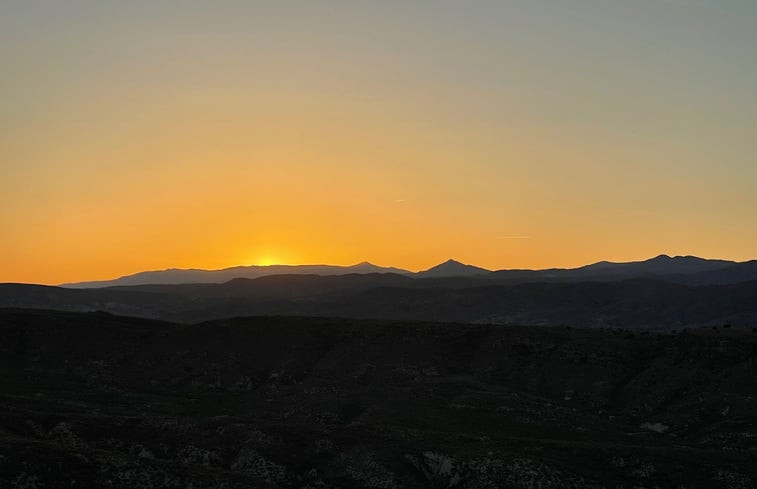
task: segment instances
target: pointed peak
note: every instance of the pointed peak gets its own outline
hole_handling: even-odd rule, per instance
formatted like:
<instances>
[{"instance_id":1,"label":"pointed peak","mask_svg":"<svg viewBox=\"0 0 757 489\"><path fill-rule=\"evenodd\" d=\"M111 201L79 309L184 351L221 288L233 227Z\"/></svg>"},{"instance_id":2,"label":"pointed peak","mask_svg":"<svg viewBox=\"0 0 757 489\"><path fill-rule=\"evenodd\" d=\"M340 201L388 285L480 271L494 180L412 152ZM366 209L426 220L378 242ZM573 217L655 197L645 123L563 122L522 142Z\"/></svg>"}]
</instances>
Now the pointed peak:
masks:
<instances>
[{"instance_id":1,"label":"pointed peak","mask_svg":"<svg viewBox=\"0 0 757 489\"><path fill-rule=\"evenodd\" d=\"M661 254L657 256L651 259L653 260L657 260L659 261L668 260L672 259L672 257L666 254Z\"/></svg>"},{"instance_id":2,"label":"pointed peak","mask_svg":"<svg viewBox=\"0 0 757 489\"><path fill-rule=\"evenodd\" d=\"M447 277L452 276L465 276L482 274L491 272L489 270L471 265L465 264L453 259L450 259L446 261L419 273L422 276L430 277L434 276L439 277L443 276Z\"/></svg>"},{"instance_id":3,"label":"pointed peak","mask_svg":"<svg viewBox=\"0 0 757 489\"><path fill-rule=\"evenodd\" d=\"M665 254L661 254L649 260L650 261L655 261L659 262L670 261L709 261L706 259L702 258L692 255L677 255L673 256Z\"/></svg>"}]
</instances>

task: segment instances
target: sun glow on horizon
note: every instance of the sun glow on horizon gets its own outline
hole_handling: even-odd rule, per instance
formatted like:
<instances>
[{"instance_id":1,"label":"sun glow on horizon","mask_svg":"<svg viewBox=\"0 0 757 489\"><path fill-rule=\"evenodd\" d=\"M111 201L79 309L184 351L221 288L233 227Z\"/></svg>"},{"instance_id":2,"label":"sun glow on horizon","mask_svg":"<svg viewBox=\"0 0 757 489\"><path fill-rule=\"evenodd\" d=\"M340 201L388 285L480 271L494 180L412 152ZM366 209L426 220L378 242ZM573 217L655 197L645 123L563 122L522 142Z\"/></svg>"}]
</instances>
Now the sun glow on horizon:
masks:
<instances>
[{"instance_id":1,"label":"sun glow on horizon","mask_svg":"<svg viewBox=\"0 0 757 489\"><path fill-rule=\"evenodd\" d=\"M275 266L296 266L304 264L299 258L301 258L298 254L293 252L285 246L265 246L252 250L248 250L247 258L240 261L250 266L260 266L264 267Z\"/></svg>"},{"instance_id":2,"label":"sun glow on horizon","mask_svg":"<svg viewBox=\"0 0 757 489\"><path fill-rule=\"evenodd\" d=\"M757 256L757 169L754 144L757 74L757 1L647 2L440 2L432 9L419 0L396 2L238 2L107 2L38 0L0 3L0 62L9 67L2 80L0 148L0 281L54 284L100 279L167 267L217 269L247 265L354 264L364 261L418 271L450 258L491 269L573 267L604 260L630 261L665 253L749 261Z\"/></svg>"},{"instance_id":3,"label":"sun glow on horizon","mask_svg":"<svg viewBox=\"0 0 757 489\"><path fill-rule=\"evenodd\" d=\"M251 262L252 265L259 266L264 266L283 265L287 263L284 263L276 257L272 255L266 255L256 259Z\"/></svg>"}]
</instances>

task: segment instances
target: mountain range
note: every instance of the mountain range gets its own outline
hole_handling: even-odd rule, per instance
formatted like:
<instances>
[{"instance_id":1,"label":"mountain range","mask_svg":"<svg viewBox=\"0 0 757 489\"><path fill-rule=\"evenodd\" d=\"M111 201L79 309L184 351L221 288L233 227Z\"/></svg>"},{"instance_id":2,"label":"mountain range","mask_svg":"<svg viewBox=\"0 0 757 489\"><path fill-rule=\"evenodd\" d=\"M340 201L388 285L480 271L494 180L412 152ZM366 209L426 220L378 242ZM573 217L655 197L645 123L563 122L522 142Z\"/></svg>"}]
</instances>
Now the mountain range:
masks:
<instances>
[{"instance_id":1,"label":"mountain range","mask_svg":"<svg viewBox=\"0 0 757 489\"><path fill-rule=\"evenodd\" d=\"M125 276L112 280L94 281L64 284L63 287L78 288L100 288L104 287L155 284L217 283L223 283L236 278L256 278L264 276L277 275L309 274L318 275L336 275L378 273L412 274L412 272L394 267L380 267L367 262L363 262L352 266L320 265L295 265L239 266L216 270L192 269L178 269L174 268L160 271L146 271Z\"/></svg>"},{"instance_id":2,"label":"mountain range","mask_svg":"<svg viewBox=\"0 0 757 489\"><path fill-rule=\"evenodd\" d=\"M251 279L274 275L316 275L327 276L357 274L391 273L413 278L473 278L489 281L510 283L531 282L574 281L578 280L595 281L614 281L635 278L654 278L671 282L695 285L734 283L757 279L757 260L742 262L714 259L706 259L693 256L676 256L660 255L645 261L619 262L602 261L581 267L569 269L556 268L537 270L504 269L494 271L456 261L450 260L423 271L414 272L394 267L384 267L365 262L350 266L320 265L294 265L240 266L217 270L189 269L170 269L159 271L145 271L111 280L71 283L62 285L68 288L101 288L105 287L159 284L222 283L239 278Z\"/></svg>"},{"instance_id":3,"label":"mountain range","mask_svg":"<svg viewBox=\"0 0 757 489\"><path fill-rule=\"evenodd\" d=\"M256 315L322 317L475 323L669 329L729 324L750 328L757 326L757 261L739 263L690 257L670 257L662 255L643 262L617 263L602 262L574 269L490 271L451 260L418 274L364 263L351 267L307 266L303 267L248 267L215 271L170 271L139 274L114 281L118 285L103 287L57 287L23 284L0 284L0 307L46 309L84 312L95 311L188 323L207 320ZM295 273L233 278L221 283L159 283L168 280L215 280L241 273L262 273L272 270L284 270Z\"/></svg>"},{"instance_id":4,"label":"mountain range","mask_svg":"<svg viewBox=\"0 0 757 489\"><path fill-rule=\"evenodd\" d=\"M218 271L180 270L149 272L86 288L0 283L0 487L205 487L295 489L455 488L729 488L754 487L757 398L753 381L757 367L757 263L661 256L641 262L599 263L575 269L491 271L451 260L419 273L362 263L352 267L243 267ZM234 278L239 272L264 275ZM200 283L159 283L171 279Z\"/></svg>"}]
</instances>

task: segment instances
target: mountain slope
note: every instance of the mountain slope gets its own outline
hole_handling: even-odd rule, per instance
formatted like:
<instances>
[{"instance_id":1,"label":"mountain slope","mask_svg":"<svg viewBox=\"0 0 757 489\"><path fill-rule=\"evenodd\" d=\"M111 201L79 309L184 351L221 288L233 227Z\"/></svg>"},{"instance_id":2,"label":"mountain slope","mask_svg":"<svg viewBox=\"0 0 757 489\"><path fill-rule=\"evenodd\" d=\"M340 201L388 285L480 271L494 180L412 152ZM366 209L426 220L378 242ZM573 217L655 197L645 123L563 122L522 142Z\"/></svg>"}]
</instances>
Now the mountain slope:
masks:
<instances>
[{"instance_id":1,"label":"mountain slope","mask_svg":"<svg viewBox=\"0 0 757 489\"><path fill-rule=\"evenodd\" d=\"M424 271L418 272L415 276L422 278L460 277L483 275L491 273L491 271L480 267L464 264L451 259Z\"/></svg>"},{"instance_id":2,"label":"mountain slope","mask_svg":"<svg viewBox=\"0 0 757 489\"><path fill-rule=\"evenodd\" d=\"M698 284L717 283L735 283L741 281L753 280L757 277L747 272L723 273L715 277L715 272L745 265L750 262L739 263L725 260L704 259L692 256L676 256L660 255L649 260L630 262L615 262L603 261L572 269L516 270L499 270L491 273L490 278L513 283L519 282L582 281L616 281L637 278L648 278L661 279L679 283L694 283ZM689 281L686 277L700 276L698 280ZM708 276L712 272L713 282L708 281Z\"/></svg>"},{"instance_id":3,"label":"mountain slope","mask_svg":"<svg viewBox=\"0 0 757 489\"><path fill-rule=\"evenodd\" d=\"M698 285L709 284L730 284L757 280L757 260L753 260L748 262L736 263L717 269L704 271L697 273L688 275L678 278L680 282Z\"/></svg>"},{"instance_id":4,"label":"mountain slope","mask_svg":"<svg viewBox=\"0 0 757 489\"><path fill-rule=\"evenodd\" d=\"M255 278L273 275L308 274L321 275L343 275L357 273L385 273L412 274L408 271L392 267L381 267L367 262L363 262L358 264L350 266L318 265L281 265L259 266L240 266L217 270L187 269L173 269L142 272L112 280L72 283L62 285L69 288L98 288L116 286L122 286L156 284L216 283L223 283L236 278Z\"/></svg>"},{"instance_id":5,"label":"mountain slope","mask_svg":"<svg viewBox=\"0 0 757 489\"><path fill-rule=\"evenodd\" d=\"M737 327L757 327L757 282L720 285L696 286L646 279L611 282L571 282L499 284L475 278L412 278L395 274L353 274L338 276L292 275L233 280L224 284L149 285L85 290L0 283L0 307L17 307L85 311L101 310L113 313L185 322L253 315L322 316L381 319L402 319L506 324L553 325L567 324L579 327L609 327L667 329L732 324ZM455 286L462 281L466 286Z\"/></svg>"},{"instance_id":6,"label":"mountain slope","mask_svg":"<svg viewBox=\"0 0 757 489\"><path fill-rule=\"evenodd\" d=\"M678 256L672 257L664 254L644 261L616 263L610 262L600 262L575 269L576 273L595 274L605 274L645 276L656 275L690 274L711 271L735 264L735 262L722 260L705 259L693 256Z\"/></svg>"},{"instance_id":7,"label":"mountain slope","mask_svg":"<svg viewBox=\"0 0 757 489\"><path fill-rule=\"evenodd\" d=\"M680 283L699 284L724 284L757 279L754 262L737 263L732 261L705 259L692 256L674 256L660 255L649 260L617 263L604 261L572 269L512 270L507 269L494 271L450 260L423 271L415 273L394 267L381 267L365 262L350 266L308 265L241 266L218 270L178 269L142 272L112 280L66 284L62 286L70 288L96 288L139 285L224 283L237 278L251 279L274 275L320 275L324 276L358 274L392 273L420 279L488 279L497 283L588 281L616 281L634 278L655 278Z\"/></svg>"}]
</instances>

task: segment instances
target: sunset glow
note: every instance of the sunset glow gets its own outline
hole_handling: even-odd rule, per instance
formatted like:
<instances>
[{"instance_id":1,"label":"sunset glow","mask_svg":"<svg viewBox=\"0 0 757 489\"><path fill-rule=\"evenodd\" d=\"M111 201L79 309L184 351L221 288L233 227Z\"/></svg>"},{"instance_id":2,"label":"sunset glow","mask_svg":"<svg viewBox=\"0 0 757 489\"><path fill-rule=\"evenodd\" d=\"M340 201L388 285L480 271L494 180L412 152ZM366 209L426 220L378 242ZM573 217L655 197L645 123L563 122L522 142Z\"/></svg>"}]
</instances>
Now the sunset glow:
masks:
<instances>
[{"instance_id":1,"label":"sunset glow","mask_svg":"<svg viewBox=\"0 0 757 489\"><path fill-rule=\"evenodd\" d=\"M0 60L3 64L0 145L0 281L55 283L110 278L143 270L317 263L347 265L365 261L419 271L451 257L491 269L576 266L600 260L633 260L668 252L741 260L757 257L757 145L757 56L757 2L628 1L500 2L151 2L11 1L0 6Z\"/></svg>"},{"instance_id":2,"label":"sunset glow","mask_svg":"<svg viewBox=\"0 0 757 489\"><path fill-rule=\"evenodd\" d=\"M272 256L266 256L260 258L250 264L254 265L263 266L268 266L278 264L285 264L287 263Z\"/></svg>"}]
</instances>

